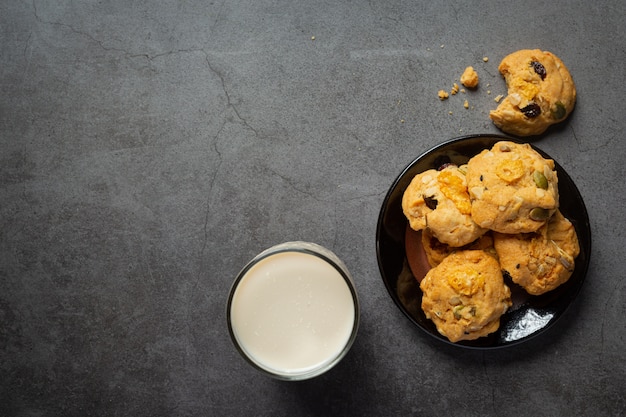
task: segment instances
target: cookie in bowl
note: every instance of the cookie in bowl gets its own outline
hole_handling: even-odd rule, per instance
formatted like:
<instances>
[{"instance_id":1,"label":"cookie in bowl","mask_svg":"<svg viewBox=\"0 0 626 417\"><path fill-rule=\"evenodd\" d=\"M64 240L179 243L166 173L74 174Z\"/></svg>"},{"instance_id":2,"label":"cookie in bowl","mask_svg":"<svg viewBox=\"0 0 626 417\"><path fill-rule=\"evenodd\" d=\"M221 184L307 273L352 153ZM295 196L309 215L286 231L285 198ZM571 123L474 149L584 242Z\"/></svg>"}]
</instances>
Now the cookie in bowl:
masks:
<instances>
[{"instance_id":1,"label":"cookie in bowl","mask_svg":"<svg viewBox=\"0 0 626 417\"><path fill-rule=\"evenodd\" d=\"M557 210L548 223L535 233L514 235L494 233L494 246L498 255L501 267L511 277L512 281L524 288L530 295L540 295L553 290L568 281L575 268L575 259L579 254L580 248L575 229L571 222L567 219Z\"/></svg>"},{"instance_id":2,"label":"cookie in bowl","mask_svg":"<svg viewBox=\"0 0 626 417\"><path fill-rule=\"evenodd\" d=\"M531 136L541 134L549 127L566 119L573 109L576 101L576 88L570 73L562 60L552 53L547 51L524 49L515 52L505 57L501 62L498 69L504 78L508 89L508 94L500 103L496 109L491 111L489 115L494 124L503 131L510 134L520 136Z\"/></svg>"},{"instance_id":3,"label":"cookie in bowl","mask_svg":"<svg viewBox=\"0 0 626 417\"><path fill-rule=\"evenodd\" d=\"M493 246L493 238L490 233L486 233L474 241L459 248L453 247L440 242L432 233L429 229L424 229L421 233L421 243L429 265L432 267L439 265L444 259L452 253L459 250L483 250L495 256L495 250Z\"/></svg>"},{"instance_id":4,"label":"cookie in bowl","mask_svg":"<svg viewBox=\"0 0 626 417\"><path fill-rule=\"evenodd\" d=\"M510 289L505 283L498 261L483 250L462 250L450 254L437 266L429 271L421 282L420 287L423 293L421 306L426 318L432 320L438 332L453 343L463 340L474 340L488 335L498 330L501 317L512 304Z\"/></svg>"},{"instance_id":5,"label":"cookie in bowl","mask_svg":"<svg viewBox=\"0 0 626 417\"><path fill-rule=\"evenodd\" d=\"M447 321L441 306L439 310L432 309L436 299L429 287L443 286L439 291L439 300L452 289L445 283L448 275L441 272L433 272L468 249L474 245L462 247L450 247L432 239L432 232L427 228L418 232L410 227L402 208L402 198L408 186L415 176L430 169L441 167L445 159L461 168L477 155L486 150L492 150L494 146L518 141L500 135L482 134L460 137L438 144L415 158L410 164L403 168L391 185L382 203L376 230L376 249L378 265L383 282L391 298L399 309L416 327L438 340L461 348L478 349L492 349L507 348L532 339L554 327L575 299L583 286L591 257L591 232L589 219L583 199L571 177L552 157L534 145L529 146L545 159L544 164L554 164L555 177L544 179L533 171L531 178L540 194L545 191L546 183L558 180L558 209L575 227L580 253L575 258L574 269L567 282L539 296L532 295L511 280L506 273L500 272L505 284L510 288L512 305L500 316L498 329L484 337L453 342L439 331L435 321ZM501 272L499 260L494 248L478 251L493 258ZM437 284L432 278L430 284L424 283L424 291L420 286L429 272L445 282ZM500 173L511 182L511 187L516 187L520 184L504 171ZM492 237L495 233L488 230L477 243ZM495 322L483 328L485 333L497 326ZM429 299L431 307L424 303L425 311L422 307L423 298ZM439 328L448 334L446 326L439 323ZM458 301L451 296L448 301L454 304ZM557 219L556 209L550 219ZM566 245L558 244L567 253ZM529 325L528 319L538 317ZM457 316L462 317L462 312L457 310ZM431 251L430 260L425 251ZM465 313L471 315L471 307ZM454 308L449 313L454 317ZM438 319L436 312L444 318ZM516 268L515 264L506 268ZM569 262L566 255L564 261Z\"/></svg>"},{"instance_id":6,"label":"cookie in bowl","mask_svg":"<svg viewBox=\"0 0 626 417\"><path fill-rule=\"evenodd\" d=\"M544 158L527 143L517 143L509 141L501 141L468 160L466 180L471 201L471 217L480 226L497 232L514 234L534 232L544 225L556 210L559 204L558 179L553 160Z\"/></svg>"},{"instance_id":7,"label":"cookie in bowl","mask_svg":"<svg viewBox=\"0 0 626 417\"><path fill-rule=\"evenodd\" d=\"M464 170L454 165L448 165L439 170L430 169L416 175L411 181L403 195L402 202L402 208L411 228L417 231L428 228L440 242L455 247L460 247L472 242L487 231L475 223L471 217L471 206Z\"/></svg>"}]
</instances>

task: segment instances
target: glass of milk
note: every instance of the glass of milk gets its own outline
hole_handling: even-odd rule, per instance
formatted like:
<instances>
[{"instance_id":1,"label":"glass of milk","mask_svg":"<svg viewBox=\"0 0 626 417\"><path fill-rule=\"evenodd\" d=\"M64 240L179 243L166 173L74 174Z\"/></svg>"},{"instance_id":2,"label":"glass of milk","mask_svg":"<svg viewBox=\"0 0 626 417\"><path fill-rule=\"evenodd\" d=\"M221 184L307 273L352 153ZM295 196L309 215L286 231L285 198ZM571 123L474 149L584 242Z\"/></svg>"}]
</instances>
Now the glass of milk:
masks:
<instances>
[{"instance_id":1,"label":"glass of milk","mask_svg":"<svg viewBox=\"0 0 626 417\"><path fill-rule=\"evenodd\" d=\"M300 380L312 378L329 370L343 358L350 348L356 336L359 323L359 303L353 280L343 262L331 251L317 244L306 242L287 242L267 249L251 260L242 270L234 281L228 299L227 310L228 326L232 341L245 359L257 369L275 378L283 380Z\"/></svg>"}]
</instances>

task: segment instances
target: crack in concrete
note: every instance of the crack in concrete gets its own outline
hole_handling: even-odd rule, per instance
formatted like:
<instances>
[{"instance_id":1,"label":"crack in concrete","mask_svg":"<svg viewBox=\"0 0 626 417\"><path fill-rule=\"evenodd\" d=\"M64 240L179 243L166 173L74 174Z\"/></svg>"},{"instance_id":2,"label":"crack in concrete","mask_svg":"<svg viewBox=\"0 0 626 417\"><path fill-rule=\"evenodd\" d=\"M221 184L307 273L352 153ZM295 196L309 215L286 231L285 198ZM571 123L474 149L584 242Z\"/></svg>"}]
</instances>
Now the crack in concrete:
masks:
<instances>
[{"instance_id":1,"label":"crack in concrete","mask_svg":"<svg viewBox=\"0 0 626 417\"><path fill-rule=\"evenodd\" d=\"M600 336L599 361L600 365L604 365L605 343L605 326L606 318L609 317L609 313L613 299L615 295L621 293L619 292L621 281L617 281L610 292L611 296L609 296L604 304L603 309L603 316L604 318L601 323L600 330Z\"/></svg>"},{"instance_id":2,"label":"crack in concrete","mask_svg":"<svg viewBox=\"0 0 626 417\"><path fill-rule=\"evenodd\" d=\"M37 21L43 24L64 28L78 35L86 38L97 45L104 51L118 52L129 58L144 58L149 61L153 61L158 58L184 53L203 53L207 67L211 73L217 76L226 99L226 108L232 109L237 120L247 129L253 132L255 136L259 136L258 130L251 125L242 114L233 101L227 85L227 81L223 72L217 69L211 61L209 54L206 50L199 48L190 48L171 50L158 53L134 53L123 48L119 48L108 46L103 41L96 38L89 33L78 29L71 25L62 22L47 20L41 17L37 7L37 2L33 0L32 5L34 15ZM213 148L218 156L219 161L214 174L210 181L205 218L204 231L205 236L201 251L203 254L208 243L208 224L210 216L210 198L214 184L222 162L222 156L217 146L217 142L228 121L224 120L216 133L213 137ZM222 2L220 10L224 3Z\"/></svg>"},{"instance_id":3,"label":"crack in concrete","mask_svg":"<svg viewBox=\"0 0 626 417\"><path fill-rule=\"evenodd\" d=\"M153 61L161 57L172 55L188 53L195 53L199 52L201 53L205 53L205 51L199 48L189 48L187 49L179 49L171 50L159 53L152 54L144 53L136 53L132 54L125 51L127 56L130 58L144 58L149 61Z\"/></svg>"},{"instance_id":4,"label":"crack in concrete","mask_svg":"<svg viewBox=\"0 0 626 417\"><path fill-rule=\"evenodd\" d=\"M227 123L223 122L217 133L213 137L213 149L218 157L218 161L213 174L211 178L210 178L205 207L205 216L203 228L204 236L201 251L201 256L204 254L208 243L209 235L208 228L211 211L211 199L213 192L213 188L222 165L223 161L222 155L217 146L219 138Z\"/></svg>"},{"instance_id":5,"label":"crack in concrete","mask_svg":"<svg viewBox=\"0 0 626 417\"><path fill-rule=\"evenodd\" d=\"M77 29L71 25L61 22L44 20L39 14L37 8L36 1L32 0L32 5L35 18L37 21L43 24L62 27L68 29L72 32L79 35L87 38L98 45L102 49L106 51L111 51L120 52L129 55L128 51L118 48L109 47L105 46L103 42L95 38L90 34L86 32L81 31Z\"/></svg>"},{"instance_id":6,"label":"crack in concrete","mask_svg":"<svg viewBox=\"0 0 626 417\"><path fill-rule=\"evenodd\" d=\"M199 48L194 48L176 49L152 54L148 53L134 53L123 48L118 48L106 45L105 42L96 38L88 32L80 30L73 26L62 22L46 20L40 16L35 0L32 0L32 6L36 20L43 24L65 28L78 35L86 38L97 45L103 50L109 52L118 52L129 58L144 58L150 61L153 61L158 58L183 53L201 53L205 56L205 61L209 70L218 77L227 102L226 106L232 110L237 120L241 122L243 126L253 132L256 137L259 137L259 131L247 121L233 101L227 85L226 77L222 71L218 70L210 60L209 54L206 50Z\"/></svg>"},{"instance_id":7,"label":"crack in concrete","mask_svg":"<svg viewBox=\"0 0 626 417\"><path fill-rule=\"evenodd\" d=\"M206 53L203 49L197 48L176 49L158 53L151 54L147 53L134 53L126 49L113 47L105 45L105 42L96 38L88 32L80 30L71 25L62 22L45 20L38 13L35 1L33 3L34 14L37 21L43 24L62 27L67 29L76 34L86 38L99 46L102 50L107 51L118 52L130 58L134 58L143 57L150 61L152 61L158 58L165 56L173 55L181 53L190 53L201 52L206 55Z\"/></svg>"},{"instance_id":8,"label":"crack in concrete","mask_svg":"<svg viewBox=\"0 0 626 417\"><path fill-rule=\"evenodd\" d=\"M209 241L209 223L211 218L212 208L211 202L213 194L213 190L223 163L223 157L218 147L219 138L226 125L226 121L224 121L214 136L211 138L213 150L217 156L218 160L212 174L209 179L205 203L205 208L202 243L199 254L198 270L193 281L189 295L189 301L188 306L192 304L191 300L193 296L197 294L197 290L204 272L206 271L205 267L204 258ZM188 308L185 314L188 334L192 337L192 330L189 324L193 321L190 318L191 312Z\"/></svg>"},{"instance_id":9,"label":"crack in concrete","mask_svg":"<svg viewBox=\"0 0 626 417\"><path fill-rule=\"evenodd\" d=\"M209 55L206 51L202 51L205 55L205 60L209 70L213 73L220 79L221 85L227 101L227 107L232 109L235 114L237 118L245 127L253 132L255 136L260 137L259 132L251 125L248 122L241 114L239 110L235 105L232 100L231 96L229 92L224 74L220 71L214 67L210 59L209 60Z\"/></svg>"},{"instance_id":10,"label":"crack in concrete","mask_svg":"<svg viewBox=\"0 0 626 417\"><path fill-rule=\"evenodd\" d=\"M612 130L613 134L608 135L604 136L603 140L599 137L595 137L594 141L585 140L580 138L572 125L568 125L568 127L574 140L577 145L578 149L583 153L591 151L596 151L601 150L610 146L614 141L619 140L623 135L623 129L614 129L610 127L608 129ZM611 127L618 125L618 122L612 119L609 119Z\"/></svg>"}]
</instances>

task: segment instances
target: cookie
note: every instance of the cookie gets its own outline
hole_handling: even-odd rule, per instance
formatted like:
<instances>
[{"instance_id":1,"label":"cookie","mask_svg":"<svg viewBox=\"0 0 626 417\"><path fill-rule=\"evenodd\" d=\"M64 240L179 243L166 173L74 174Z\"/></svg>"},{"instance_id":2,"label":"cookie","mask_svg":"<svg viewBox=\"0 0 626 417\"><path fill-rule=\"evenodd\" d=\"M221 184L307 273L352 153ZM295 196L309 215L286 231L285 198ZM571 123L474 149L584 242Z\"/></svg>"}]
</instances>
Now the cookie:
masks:
<instances>
[{"instance_id":1,"label":"cookie","mask_svg":"<svg viewBox=\"0 0 626 417\"><path fill-rule=\"evenodd\" d=\"M422 230L428 227L436 238L443 243L455 247L463 246L473 241L486 232L471 219L471 205L465 175L456 165L450 165L440 170L431 169L415 176L403 194L402 205L403 211L409 222L410 226L413 230Z\"/></svg>"},{"instance_id":2,"label":"cookie","mask_svg":"<svg viewBox=\"0 0 626 417\"><path fill-rule=\"evenodd\" d=\"M464 250L455 252L446 257L439 265L428 272L419 285L423 293L421 306L427 318L433 321L439 333L446 337L452 342L464 340L474 340L494 332L499 328L501 317L512 304L510 290L504 282L500 266L497 260L482 250Z\"/></svg>"},{"instance_id":3,"label":"cookie","mask_svg":"<svg viewBox=\"0 0 626 417\"><path fill-rule=\"evenodd\" d=\"M515 52L505 57L501 62L498 68L507 83L508 94L500 103L496 109L491 111L489 115L494 124L504 132L519 136L529 136L541 134L550 126L566 119L573 109L576 101L576 88L568 69L558 57L547 51L525 49Z\"/></svg>"},{"instance_id":4,"label":"cookie","mask_svg":"<svg viewBox=\"0 0 626 417\"><path fill-rule=\"evenodd\" d=\"M575 258L579 255L580 249L575 229L569 220L568 221L558 210L546 225L534 233L513 235L494 233L494 246L498 255L502 269L509 274L513 282L521 286L531 295L539 295L553 290L568 281L575 268Z\"/></svg>"},{"instance_id":5,"label":"cookie","mask_svg":"<svg viewBox=\"0 0 626 417\"><path fill-rule=\"evenodd\" d=\"M508 141L499 141L489 150L485 150L468 160L466 179L471 202L471 218L480 226L497 232L514 234L534 232L544 225L558 207L558 179L553 160L544 158L528 144L520 144Z\"/></svg>"},{"instance_id":6,"label":"cookie","mask_svg":"<svg viewBox=\"0 0 626 417\"><path fill-rule=\"evenodd\" d=\"M452 253L459 250L483 250L495 255L495 251L493 247L493 237L488 233L481 236L476 240L460 248L455 248L440 242L432 233L429 229L424 229L421 234L421 242L429 265L432 267L439 265L443 260L445 258Z\"/></svg>"}]
</instances>

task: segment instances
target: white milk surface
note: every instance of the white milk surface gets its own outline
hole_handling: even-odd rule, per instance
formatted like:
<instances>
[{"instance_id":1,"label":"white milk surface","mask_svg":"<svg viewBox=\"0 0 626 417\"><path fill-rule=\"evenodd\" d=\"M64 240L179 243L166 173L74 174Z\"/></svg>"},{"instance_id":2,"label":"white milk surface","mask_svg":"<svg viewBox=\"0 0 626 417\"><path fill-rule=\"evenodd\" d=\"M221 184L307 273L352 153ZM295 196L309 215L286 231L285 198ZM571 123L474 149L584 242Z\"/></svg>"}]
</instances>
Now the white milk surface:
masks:
<instances>
[{"instance_id":1,"label":"white milk surface","mask_svg":"<svg viewBox=\"0 0 626 417\"><path fill-rule=\"evenodd\" d=\"M272 372L280 374L296 374L309 371L326 365L339 355L349 340L355 322L355 304L347 283L340 273L332 266L317 256L299 252L281 252L263 259L253 266L240 281L234 293L231 305L231 323L234 334L241 347L254 362Z\"/></svg>"}]
</instances>

